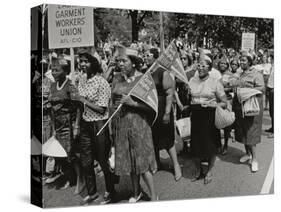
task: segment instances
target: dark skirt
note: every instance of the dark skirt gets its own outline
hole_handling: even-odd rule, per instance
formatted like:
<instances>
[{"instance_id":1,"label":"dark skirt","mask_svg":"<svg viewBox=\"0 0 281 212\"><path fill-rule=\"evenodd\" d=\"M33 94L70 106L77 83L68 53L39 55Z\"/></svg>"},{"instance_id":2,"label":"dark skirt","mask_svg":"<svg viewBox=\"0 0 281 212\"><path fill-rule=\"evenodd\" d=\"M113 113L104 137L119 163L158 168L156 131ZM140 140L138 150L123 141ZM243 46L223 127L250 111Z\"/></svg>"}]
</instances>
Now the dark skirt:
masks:
<instances>
[{"instance_id":1,"label":"dark skirt","mask_svg":"<svg viewBox=\"0 0 281 212\"><path fill-rule=\"evenodd\" d=\"M218 139L218 129L216 129L215 124L215 108L206 107L201 107L201 105L192 105L191 108L191 151L194 157L201 158L209 158L215 155L216 153L216 144Z\"/></svg>"},{"instance_id":2,"label":"dark skirt","mask_svg":"<svg viewBox=\"0 0 281 212\"><path fill-rule=\"evenodd\" d=\"M239 142L246 145L253 145L257 144L261 142L262 123L263 113L263 95L257 96L260 108L260 112L258 116L253 116L243 117L241 103L238 102L237 96L236 95L233 101L233 110L235 114L236 119L234 124L235 132L235 139Z\"/></svg>"},{"instance_id":3,"label":"dark skirt","mask_svg":"<svg viewBox=\"0 0 281 212\"><path fill-rule=\"evenodd\" d=\"M165 113L166 100L164 96L158 96L158 106L159 104L158 111L158 115L157 119L152 127L153 142L155 147L155 148L159 150L164 149L168 150L173 147L175 139L175 132L174 119L173 110L171 110L170 115L170 123L166 124L163 123L163 117Z\"/></svg>"}]
</instances>

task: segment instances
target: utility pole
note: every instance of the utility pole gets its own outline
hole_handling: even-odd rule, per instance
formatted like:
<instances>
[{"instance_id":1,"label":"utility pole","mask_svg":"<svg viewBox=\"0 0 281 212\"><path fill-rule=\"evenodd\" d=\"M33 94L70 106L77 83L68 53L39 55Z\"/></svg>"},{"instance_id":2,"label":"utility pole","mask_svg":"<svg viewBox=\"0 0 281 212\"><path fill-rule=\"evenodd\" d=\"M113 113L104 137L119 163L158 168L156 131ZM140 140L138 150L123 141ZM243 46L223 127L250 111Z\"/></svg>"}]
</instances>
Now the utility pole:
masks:
<instances>
[{"instance_id":1,"label":"utility pole","mask_svg":"<svg viewBox=\"0 0 281 212\"><path fill-rule=\"evenodd\" d=\"M161 12L159 12L160 26L160 52L161 54L164 50L164 36L163 21L163 13Z\"/></svg>"}]
</instances>

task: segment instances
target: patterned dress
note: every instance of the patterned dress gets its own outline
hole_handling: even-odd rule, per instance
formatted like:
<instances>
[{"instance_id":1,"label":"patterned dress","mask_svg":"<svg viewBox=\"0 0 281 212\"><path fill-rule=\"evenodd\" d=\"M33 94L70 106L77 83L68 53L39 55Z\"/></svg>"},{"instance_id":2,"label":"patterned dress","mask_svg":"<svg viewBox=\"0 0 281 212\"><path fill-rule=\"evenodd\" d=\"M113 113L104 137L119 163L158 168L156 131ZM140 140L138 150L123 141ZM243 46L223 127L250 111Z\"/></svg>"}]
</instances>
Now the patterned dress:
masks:
<instances>
[{"instance_id":1,"label":"patterned dress","mask_svg":"<svg viewBox=\"0 0 281 212\"><path fill-rule=\"evenodd\" d=\"M77 90L70 80L67 80L66 84L60 89L57 88L57 83L52 83L50 91L49 101L50 101L52 106L52 110L54 114L55 129L56 133L56 137L69 156L73 139L73 123L77 106L77 102L72 101L77 99L78 95L78 91Z\"/></svg>"},{"instance_id":2,"label":"patterned dress","mask_svg":"<svg viewBox=\"0 0 281 212\"><path fill-rule=\"evenodd\" d=\"M150 129L148 118L150 114L146 112L139 109L126 106L122 106L119 112L114 117L112 124L113 134L115 146L115 173L118 175L127 175L131 173L140 174L150 171L154 172L157 168L154 151L151 128ZM135 83L140 77L137 77L134 82L130 83L124 80L122 76L117 76L113 83L112 93L113 95L113 104L117 107L122 94L127 94ZM133 100L138 101L137 98Z\"/></svg>"}]
</instances>

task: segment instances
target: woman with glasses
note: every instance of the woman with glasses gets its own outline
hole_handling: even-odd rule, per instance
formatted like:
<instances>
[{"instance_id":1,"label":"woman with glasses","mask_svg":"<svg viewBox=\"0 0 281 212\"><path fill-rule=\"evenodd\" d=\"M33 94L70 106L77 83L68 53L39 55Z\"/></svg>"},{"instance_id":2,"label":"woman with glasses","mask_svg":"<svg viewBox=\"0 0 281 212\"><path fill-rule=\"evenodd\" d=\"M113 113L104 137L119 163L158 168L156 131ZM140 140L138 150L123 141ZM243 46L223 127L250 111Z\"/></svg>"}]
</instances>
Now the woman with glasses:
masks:
<instances>
[{"instance_id":1,"label":"woman with glasses","mask_svg":"<svg viewBox=\"0 0 281 212\"><path fill-rule=\"evenodd\" d=\"M212 180L212 170L215 164L216 156L216 143L218 138L217 134L217 130L215 126L215 115L216 107L226 107L226 97L223 86L219 79L213 78L209 73L212 68L212 63L211 59L207 56L200 58L198 65L198 75L196 75L191 79L189 84L191 92L191 151L197 162L199 162L200 170L200 174L191 180L193 181L198 180L204 177L204 184L209 184ZM203 173L201 165L201 162L207 159L208 164L208 168L207 173Z\"/></svg>"}]
</instances>

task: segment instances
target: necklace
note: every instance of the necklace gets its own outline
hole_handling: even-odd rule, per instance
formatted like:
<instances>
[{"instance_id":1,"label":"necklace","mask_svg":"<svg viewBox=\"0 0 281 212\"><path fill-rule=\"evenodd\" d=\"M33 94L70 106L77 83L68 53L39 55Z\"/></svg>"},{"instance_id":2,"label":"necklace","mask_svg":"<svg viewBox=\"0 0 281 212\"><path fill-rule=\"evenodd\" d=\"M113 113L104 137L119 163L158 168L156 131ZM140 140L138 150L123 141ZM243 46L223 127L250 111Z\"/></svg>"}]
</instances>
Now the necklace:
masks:
<instances>
[{"instance_id":1,"label":"necklace","mask_svg":"<svg viewBox=\"0 0 281 212\"><path fill-rule=\"evenodd\" d=\"M67 77L64 82L63 82L61 86L60 87L58 81L57 83L57 87L56 85L57 89L58 90L62 90L62 89L65 85L68 80Z\"/></svg>"}]
</instances>

